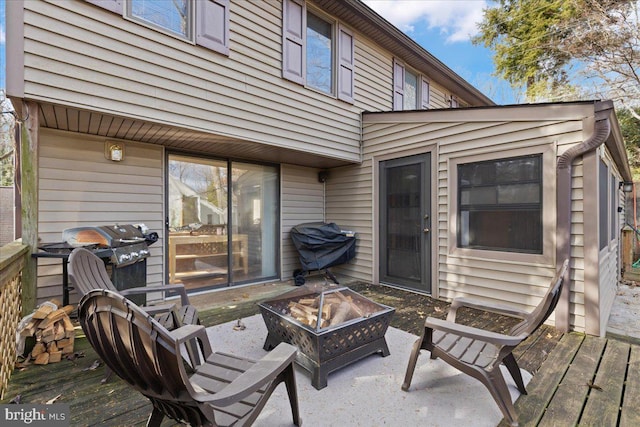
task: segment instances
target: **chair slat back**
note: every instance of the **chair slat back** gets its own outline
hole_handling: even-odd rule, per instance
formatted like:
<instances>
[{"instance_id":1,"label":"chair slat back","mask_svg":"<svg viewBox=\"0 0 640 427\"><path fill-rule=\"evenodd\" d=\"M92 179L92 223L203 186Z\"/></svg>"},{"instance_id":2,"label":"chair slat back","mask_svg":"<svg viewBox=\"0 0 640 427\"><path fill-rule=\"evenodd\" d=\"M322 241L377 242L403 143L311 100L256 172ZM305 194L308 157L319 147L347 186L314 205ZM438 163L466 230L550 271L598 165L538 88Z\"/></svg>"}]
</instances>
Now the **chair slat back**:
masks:
<instances>
[{"instance_id":1,"label":"chair slat back","mask_svg":"<svg viewBox=\"0 0 640 427\"><path fill-rule=\"evenodd\" d=\"M75 287L82 296L94 289L105 289L113 291L117 291L116 287L113 285L107 272L103 261L97 256L91 252L83 248L75 248L69 256L69 275Z\"/></svg>"},{"instance_id":2,"label":"chair slat back","mask_svg":"<svg viewBox=\"0 0 640 427\"><path fill-rule=\"evenodd\" d=\"M153 400L158 399L172 401L179 400L191 400L186 384L179 367L183 363L182 356L175 351L175 342L166 329L141 309L130 301L115 292L107 290L92 290L82 298L79 310L80 323L89 341L103 361L118 375L143 394Z\"/></svg>"},{"instance_id":3,"label":"chair slat back","mask_svg":"<svg viewBox=\"0 0 640 427\"><path fill-rule=\"evenodd\" d=\"M521 322L511 329L511 334L515 335L519 335L523 333L529 335L539 328L548 318L555 309L557 305L567 273L569 260L565 260L563 264L552 280L546 293L536 308Z\"/></svg>"}]
</instances>

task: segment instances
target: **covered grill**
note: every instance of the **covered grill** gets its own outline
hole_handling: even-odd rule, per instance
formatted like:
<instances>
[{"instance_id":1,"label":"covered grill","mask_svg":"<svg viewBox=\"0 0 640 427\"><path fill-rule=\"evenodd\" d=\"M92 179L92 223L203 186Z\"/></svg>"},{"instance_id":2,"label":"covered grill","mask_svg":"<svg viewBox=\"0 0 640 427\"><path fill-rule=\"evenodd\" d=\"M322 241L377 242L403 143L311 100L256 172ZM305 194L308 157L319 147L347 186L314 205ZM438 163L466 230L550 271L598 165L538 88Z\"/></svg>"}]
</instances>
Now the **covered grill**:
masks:
<instances>
[{"instance_id":1,"label":"covered grill","mask_svg":"<svg viewBox=\"0 0 640 427\"><path fill-rule=\"evenodd\" d=\"M300 224L291 229L291 238L298 252L302 268L293 272L296 285L301 285L305 283L304 274L312 270L320 270L325 269L326 274L337 284L339 284L336 278L327 268L345 263L355 257L356 249L356 240L354 231L344 231L334 223L315 222Z\"/></svg>"}]
</instances>

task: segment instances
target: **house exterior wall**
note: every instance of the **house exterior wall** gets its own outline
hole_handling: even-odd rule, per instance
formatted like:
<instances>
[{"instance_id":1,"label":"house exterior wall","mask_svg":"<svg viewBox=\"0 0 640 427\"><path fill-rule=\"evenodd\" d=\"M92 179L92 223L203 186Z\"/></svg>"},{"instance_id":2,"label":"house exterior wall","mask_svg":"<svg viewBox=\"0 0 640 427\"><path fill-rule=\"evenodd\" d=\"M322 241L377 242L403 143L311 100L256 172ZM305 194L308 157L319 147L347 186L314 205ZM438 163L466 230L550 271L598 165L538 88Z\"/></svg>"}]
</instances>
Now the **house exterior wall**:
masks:
<instances>
[{"instance_id":1,"label":"house exterior wall","mask_svg":"<svg viewBox=\"0 0 640 427\"><path fill-rule=\"evenodd\" d=\"M324 185L318 181L318 169L301 167L292 165L281 165L281 172L281 260L281 278L286 279L292 278L294 269L300 268L299 256L292 242L290 235L291 228L302 223L324 221Z\"/></svg>"},{"instance_id":2,"label":"house exterior wall","mask_svg":"<svg viewBox=\"0 0 640 427\"><path fill-rule=\"evenodd\" d=\"M113 162L105 159L105 139L91 136L43 129L40 136L39 219L38 225L39 239L42 243L62 241L62 230L67 228L98 225L143 223L159 234L159 241L150 247L151 256L147 261L147 284L160 285L164 283L163 261L164 257L164 178L162 170L164 152L162 147L152 145L127 142L125 156L123 162ZM38 262L38 303L53 297L61 297L62 269L60 260L40 258ZM77 294L73 291L70 295L71 302L77 302Z\"/></svg>"},{"instance_id":3,"label":"house exterior wall","mask_svg":"<svg viewBox=\"0 0 640 427\"><path fill-rule=\"evenodd\" d=\"M281 78L281 3L232 1L230 15L230 55L226 56L194 45L82 1L46 2L24 2L24 94L26 98L110 113L124 117L147 118L155 122L201 130L235 138L310 152L352 161L359 161L360 108L290 82Z\"/></svg>"},{"instance_id":4,"label":"house exterior wall","mask_svg":"<svg viewBox=\"0 0 640 427\"><path fill-rule=\"evenodd\" d=\"M514 303L526 310L532 310L545 292L556 268L556 165L558 157L570 148L585 141L593 131L593 114L578 109L571 114L537 116L534 110L523 109L513 115L504 106L492 120L489 112L453 111L365 115L363 119L363 165L358 169L350 167L356 182L362 183L358 189L329 191L328 201L340 197L353 200L360 192L372 201L362 208L370 214L366 217L363 212L355 212L344 221L355 221L359 216L372 220L370 230L377 230L376 167L378 161L430 151L434 162L432 217L438 221L431 226L438 234L434 237L432 268L436 275L432 284L433 294L449 300L459 296ZM543 231L545 238L542 255L517 254L504 252L461 249L456 247L457 186L456 170L457 164L536 153L543 154ZM598 252L598 193L587 189L597 188L597 155L589 153L575 161L572 170L571 213L571 237L570 323L573 329L598 335L603 333L613 299L619 271L618 260L619 230L604 250ZM373 264L370 279L377 281L376 248L375 235L367 232L362 246L372 242L367 248L374 254L369 261ZM620 177L613 161L607 157L613 173ZM604 145L597 153L605 153ZM595 265L600 268L585 268Z\"/></svg>"}]
</instances>

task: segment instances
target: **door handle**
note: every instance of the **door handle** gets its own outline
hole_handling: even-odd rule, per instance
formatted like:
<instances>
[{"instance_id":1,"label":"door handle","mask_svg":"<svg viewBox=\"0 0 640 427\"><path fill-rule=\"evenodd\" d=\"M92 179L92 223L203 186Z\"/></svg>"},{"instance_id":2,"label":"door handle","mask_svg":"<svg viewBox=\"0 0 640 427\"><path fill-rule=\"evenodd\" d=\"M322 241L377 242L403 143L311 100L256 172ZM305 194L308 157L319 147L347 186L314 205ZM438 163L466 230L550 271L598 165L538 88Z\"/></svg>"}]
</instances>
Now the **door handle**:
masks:
<instances>
[{"instance_id":1,"label":"door handle","mask_svg":"<svg viewBox=\"0 0 640 427\"><path fill-rule=\"evenodd\" d=\"M426 233L430 232L430 229L429 228L425 228L424 227L423 232Z\"/></svg>"}]
</instances>

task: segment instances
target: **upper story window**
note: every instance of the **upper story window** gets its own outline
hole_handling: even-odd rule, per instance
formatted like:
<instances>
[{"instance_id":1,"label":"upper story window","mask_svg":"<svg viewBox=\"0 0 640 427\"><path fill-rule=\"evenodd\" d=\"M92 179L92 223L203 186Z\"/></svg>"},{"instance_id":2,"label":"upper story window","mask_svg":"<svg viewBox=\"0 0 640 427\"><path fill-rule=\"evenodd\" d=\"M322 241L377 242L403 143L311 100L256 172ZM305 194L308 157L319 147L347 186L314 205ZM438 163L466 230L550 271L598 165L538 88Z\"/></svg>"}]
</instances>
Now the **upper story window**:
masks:
<instances>
[{"instance_id":1,"label":"upper story window","mask_svg":"<svg viewBox=\"0 0 640 427\"><path fill-rule=\"evenodd\" d=\"M154 26L156 26L187 39L191 39L191 29L192 25L191 18L191 9L192 3L188 0L159 1L143 0L129 0L127 3L127 13L131 18L141 20Z\"/></svg>"},{"instance_id":2,"label":"upper story window","mask_svg":"<svg viewBox=\"0 0 640 427\"><path fill-rule=\"evenodd\" d=\"M284 78L336 97L341 100L353 103L354 89L354 40L353 33L342 25L308 9L305 0L283 0L283 39L282 74Z\"/></svg>"},{"instance_id":3,"label":"upper story window","mask_svg":"<svg viewBox=\"0 0 640 427\"><path fill-rule=\"evenodd\" d=\"M430 86L428 80L421 75L406 68L405 64L397 60L394 60L394 71L393 82L394 86L393 97L393 110L403 110L429 109Z\"/></svg>"},{"instance_id":4,"label":"upper story window","mask_svg":"<svg viewBox=\"0 0 640 427\"><path fill-rule=\"evenodd\" d=\"M459 248L464 248L536 254L542 254L543 249L542 232L543 228L542 209L542 154L524 156L461 164L457 165L458 187L458 212L457 243Z\"/></svg>"},{"instance_id":5,"label":"upper story window","mask_svg":"<svg viewBox=\"0 0 640 427\"><path fill-rule=\"evenodd\" d=\"M167 33L203 47L216 51L225 55L229 55L229 0L97 0L85 0L88 2L137 22Z\"/></svg>"},{"instance_id":6,"label":"upper story window","mask_svg":"<svg viewBox=\"0 0 640 427\"><path fill-rule=\"evenodd\" d=\"M325 20L308 11L307 15L306 38L307 42L306 55L306 84L315 89L331 94L333 93L333 58L334 54L333 33L333 25Z\"/></svg>"}]
</instances>

